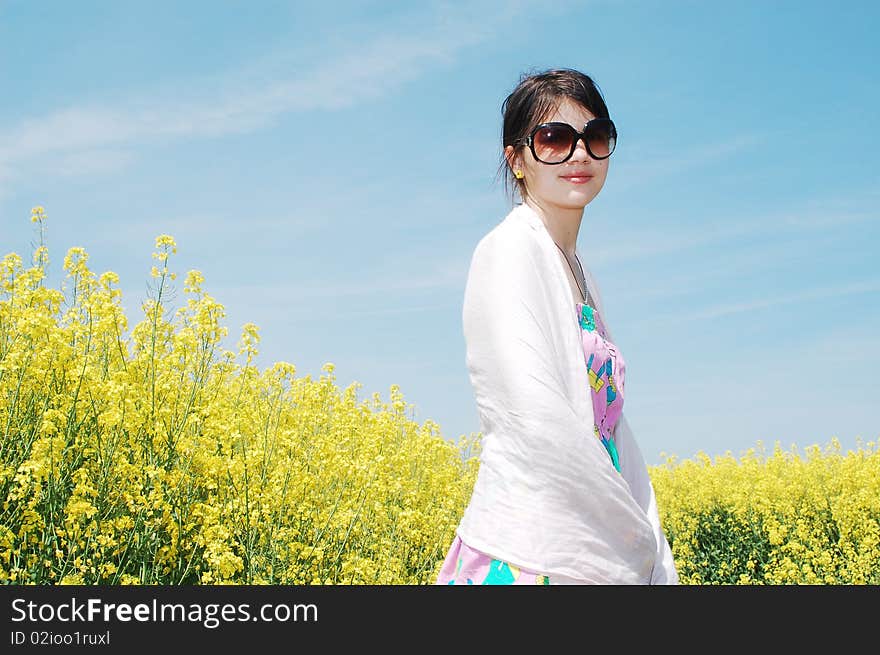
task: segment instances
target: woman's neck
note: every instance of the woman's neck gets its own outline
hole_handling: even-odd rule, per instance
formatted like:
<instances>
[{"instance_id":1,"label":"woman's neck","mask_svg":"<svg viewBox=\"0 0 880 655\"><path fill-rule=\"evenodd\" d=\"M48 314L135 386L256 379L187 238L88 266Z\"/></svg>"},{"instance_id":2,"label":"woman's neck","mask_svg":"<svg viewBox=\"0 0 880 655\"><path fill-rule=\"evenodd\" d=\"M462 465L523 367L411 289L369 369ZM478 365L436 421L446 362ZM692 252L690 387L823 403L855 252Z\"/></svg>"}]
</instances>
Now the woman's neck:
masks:
<instances>
[{"instance_id":1,"label":"woman's neck","mask_svg":"<svg viewBox=\"0 0 880 655\"><path fill-rule=\"evenodd\" d=\"M552 239L563 251L566 256L573 259L575 255L578 234L583 215L583 208L570 208L541 206L531 199L523 201L540 217Z\"/></svg>"}]
</instances>

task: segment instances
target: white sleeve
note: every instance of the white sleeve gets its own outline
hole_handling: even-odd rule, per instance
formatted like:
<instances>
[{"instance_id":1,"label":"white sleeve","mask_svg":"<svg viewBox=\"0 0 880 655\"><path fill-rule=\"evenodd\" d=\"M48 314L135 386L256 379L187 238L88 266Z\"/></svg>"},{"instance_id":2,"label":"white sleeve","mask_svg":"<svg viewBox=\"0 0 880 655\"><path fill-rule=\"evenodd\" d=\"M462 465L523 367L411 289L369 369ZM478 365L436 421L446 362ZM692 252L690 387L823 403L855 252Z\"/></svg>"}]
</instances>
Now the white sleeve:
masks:
<instances>
[{"instance_id":1,"label":"white sleeve","mask_svg":"<svg viewBox=\"0 0 880 655\"><path fill-rule=\"evenodd\" d=\"M649 476L646 464L623 412L613 430L619 457L619 462L623 476L629 485L632 494L638 504L645 512L653 528L657 546L656 560L651 577L651 584L678 584L679 580L670 545L660 522L654 489Z\"/></svg>"},{"instance_id":2,"label":"white sleeve","mask_svg":"<svg viewBox=\"0 0 880 655\"><path fill-rule=\"evenodd\" d=\"M589 432L585 430L565 392L564 374L546 322L551 314L550 305L538 282L545 273L534 259L526 245L515 238L500 242L482 241L474 251L466 287L463 309L463 327L466 344L466 359L485 432L504 436L505 441L517 441L515 450L533 466L543 468L541 462L546 462L548 469L556 453L581 444ZM559 457L564 470L572 466L570 458Z\"/></svg>"}]
</instances>

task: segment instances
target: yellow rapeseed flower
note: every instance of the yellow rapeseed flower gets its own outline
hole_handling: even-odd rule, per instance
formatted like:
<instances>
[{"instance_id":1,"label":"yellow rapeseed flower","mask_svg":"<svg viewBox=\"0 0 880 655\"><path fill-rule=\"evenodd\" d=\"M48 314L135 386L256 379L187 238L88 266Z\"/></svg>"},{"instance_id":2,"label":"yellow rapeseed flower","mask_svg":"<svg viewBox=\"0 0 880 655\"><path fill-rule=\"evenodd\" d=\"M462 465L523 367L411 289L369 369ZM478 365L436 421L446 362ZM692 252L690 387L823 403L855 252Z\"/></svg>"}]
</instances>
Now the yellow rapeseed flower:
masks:
<instances>
[{"instance_id":1,"label":"yellow rapeseed flower","mask_svg":"<svg viewBox=\"0 0 880 655\"><path fill-rule=\"evenodd\" d=\"M0 482L8 486L0 535L0 582L42 584L426 584L432 582L452 541L479 469L480 433L450 439L434 421L414 422L400 384L358 399L360 383L338 388L331 361L322 365L320 379L296 375L297 365L279 361L261 372L252 364L261 338L256 323L243 324L238 351L223 348L225 307L203 290L204 276L194 269L187 272L185 305L169 317L163 294L142 304L143 316L126 337L127 322L119 302L119 276L109 271L95 279L83 248L69 249L64 268L78 283L68 308L59 293L41 287L39 267L23 270L21 258L11 252L0 262L0 343L9 344L0 361L0 397L17 399L0 409L4 425ZM810 447L803 453L758 445L737 458L731 452L713 459L702 453L689 461L667 455L664 465L649 469L662 519L683 584L878 584L880 575L880 455L875 444L843 455L833 439L828 448ZM173 238L157 237L153 276L170 275L166 258L177 251Z\"/></svg>"}]
</instances>

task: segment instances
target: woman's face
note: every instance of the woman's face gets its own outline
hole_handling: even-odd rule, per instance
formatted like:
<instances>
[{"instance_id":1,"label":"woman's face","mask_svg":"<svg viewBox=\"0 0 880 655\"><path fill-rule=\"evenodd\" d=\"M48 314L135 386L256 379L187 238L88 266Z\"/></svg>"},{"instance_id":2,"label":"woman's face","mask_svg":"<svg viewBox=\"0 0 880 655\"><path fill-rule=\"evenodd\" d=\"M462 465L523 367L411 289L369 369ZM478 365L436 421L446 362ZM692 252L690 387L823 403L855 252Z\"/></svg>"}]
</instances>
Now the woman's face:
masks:
<instances>
[{"instance_id":1,"label":"woman's face","mask_svg":"<svg viewBox=\"0 0 880 655\"><path fill-rule=\"evenodd\" d=\"M602 160L592 159L582 139L578 141L572 156L562 164L550 165L537 161L528 146L521 148L514 158L514 147L508 145L504 150L513 170L523 170L526 194L542 207L551 206L568 209L582 209L595 198L603 186L606 178L610 157ZM566 122L580 132L588 121L595 117L588 109L565 97L558 108L539 122ZM588 178L571 178L577 173L584 173Z\"/></svg>"}]
</instances>

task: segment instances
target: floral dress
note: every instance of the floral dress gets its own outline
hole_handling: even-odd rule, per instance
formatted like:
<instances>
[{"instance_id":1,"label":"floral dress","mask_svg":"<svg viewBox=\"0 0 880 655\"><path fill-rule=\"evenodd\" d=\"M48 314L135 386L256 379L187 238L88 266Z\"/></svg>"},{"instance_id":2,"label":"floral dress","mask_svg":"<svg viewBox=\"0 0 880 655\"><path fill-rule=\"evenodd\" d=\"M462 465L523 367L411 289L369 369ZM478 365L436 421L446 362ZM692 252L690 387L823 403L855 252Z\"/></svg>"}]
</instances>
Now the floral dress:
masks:
<instances>
[{"instance_id":1,"label":"floral dress","mask_svg":"<svg viewBox=\"0 0 880 655\"><path fill-rule=\"evenodd\" d=\"M594 423L593 432L605 448L614 467L620 471L618 454L612 431L622 412L625 376L625 361L616 346L608 340L605 326L597 309L583 302L577 302L576 306L582 339L585 362L588 370L590 392L593 404ZM444 561L435 584L454 585L493 584L533 585L563 584L567 582L496 559L467 545L456 535Z\"/></svg>"}]
</instances>

